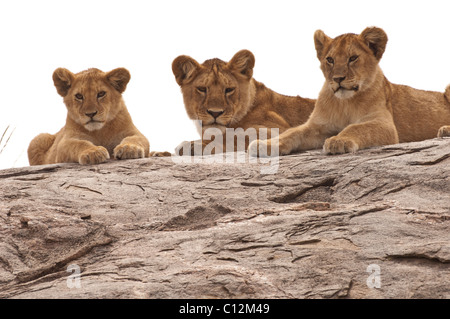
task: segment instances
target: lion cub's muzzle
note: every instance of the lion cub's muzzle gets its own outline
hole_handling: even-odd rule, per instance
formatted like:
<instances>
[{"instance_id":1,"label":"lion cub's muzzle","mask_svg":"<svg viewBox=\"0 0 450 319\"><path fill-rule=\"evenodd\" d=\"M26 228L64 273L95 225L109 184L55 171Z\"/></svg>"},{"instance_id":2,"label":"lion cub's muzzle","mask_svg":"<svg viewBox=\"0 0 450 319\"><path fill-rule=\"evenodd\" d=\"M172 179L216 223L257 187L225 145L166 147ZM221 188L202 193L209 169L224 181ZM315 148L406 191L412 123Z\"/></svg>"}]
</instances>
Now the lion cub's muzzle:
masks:
<instances>
[{"instance_id":1,"label":"lion cub's muzzle","mask_svg":"<svg viewBox=\"0 0 450 319\"><path fill-rule=\"evenodd\" d=\"M224 113L226 113L225 110L221 109L207 109L206 112L209 116L207 121L205 121L208 125L212 125L216 124L220 125L224 125L226 126L228 122L228 116Z\"/></svg>"},{"instance_id":2,"label":"lion cub's muzzle","mask_svg":"<svg viewBox=\"0 0 450 319\"><path fill-rule=\"evenodd\" d=\"M92 131L97 130L103 127L104 123L104 121L96 115L98 115L98 111L94 111L92 112L88 112L84 113L85 123L84 125L87 130Z\"/></svg>"},{"instance_id":3,"label":"lion cub's muzzle","mask_svg":"<svg viewBox=\"0 0 450 319\"><path fill-rule=\"evenodd\" d=\"M340 90L345 90L357 92L359 89L359 85L356 85L348 87L349 88L340 85L336 88L333 88L334 93L336 93Z\"/></svg>"},{"instance_id":4,"label":"lion cub's muzzle","mask_svg":"<svg viewBox=\"0 0 450 319\"><path fill-rule=\"evenodd\" d=\"M207 110L207 114L208 112L214 119L215 120L225 112L221 110L220 111L208 110Z\"/></svg>"},{"instance_id":5,"label":"lion cub's muzzle","mask_svg":"<svg viewBox=\"0 0 450 319\"><path fill-rule=\"evenodd\" d=\"M94 111L92 112L88 112L84 113L86 121L86 124L91 123L99 122L103 122L98 117L97 115L97 118L95 118L98 113L98 111Z\"/></svg>"},{"instance_id":6,"label":"lion cub's muzzle","mask_svg":"<svg viewBox=\"0 0 450 319\"><path fill-rule=\"evenodd\" d=\"M92 120L94 116L98 114L98 112L97 111L93 111L95 112L85 113L86 116L91 118Z\"/></svg>"},{"instance_id":7,"label":"lion cub's muzzle","mask_svg":"<svg viewBox=\"0 0 450 319\"><path fill-rule=\"evenodd\" d=\"M339 95L339 97L344 97L343 93L345 96L349 94L344 92L350 92L354 93L358 91L359 89L359 85L357 84L347 83L351 81L349 81L345 82L346 78L345 76L337 76L333 77L331 82L330 85L332 89L334 94Z\"/></svg>"},{"instance_id":8,"label":"lion cub's muzzle","mask_svg":"<svg viewBox=\"0 0 450 319\"><path fill-rule=\"evenodd\" d=\"M334 76L332 82L333 90L335 93L340 90L346 90L355 91L355 92L359 90L359 85L351 85L349 86L344 83L343 83L346 78L346 76Z\"/></svg>"}]
</instances>

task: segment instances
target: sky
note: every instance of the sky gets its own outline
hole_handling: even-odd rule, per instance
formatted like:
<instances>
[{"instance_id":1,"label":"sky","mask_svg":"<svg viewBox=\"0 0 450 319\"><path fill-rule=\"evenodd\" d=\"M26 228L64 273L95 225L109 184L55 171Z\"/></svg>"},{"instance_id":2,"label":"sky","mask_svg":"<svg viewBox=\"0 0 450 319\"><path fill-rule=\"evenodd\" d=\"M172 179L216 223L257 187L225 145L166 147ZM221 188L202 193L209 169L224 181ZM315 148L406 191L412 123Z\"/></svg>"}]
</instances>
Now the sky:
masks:
<instances>
[{"instance_id":1,"label":"sky","mask_svg":"<svg viewBox=\"0 0 450 319\"><path fill-rule=\"evenodd\" d=\"M0 169L28 166L27 149L32 138L40 133L55 133L64 126L67 112L61 97L57 93L52 80L53 71L61 66L75 73L94 67L106 71L125 66L130 71L131 78L123 97L136 126L150 140L150 151L173 151L180 142L200 138L194 125L185 112L182 96L171 69L172 62L178 55L189 55L200 63L213 57L228 61L242 48L252 51L256 59L254 78L280 94L316 98L324 82L314 47L313 34L319 28L332 38L344 33L359 33L370 25L384 28L389 38L386 50L380 65L386 77L393 83L409 85L415 88L442 92L450 82L450 42L448 38L450 30L450 1L383 0L373 1L321 0L317 1L187 0L144 1L90 0L67 1L55 0L17 0L0 2L0 136L7 127L13 132L7 145L0 144Z\"/></svg>"}]
</instances>

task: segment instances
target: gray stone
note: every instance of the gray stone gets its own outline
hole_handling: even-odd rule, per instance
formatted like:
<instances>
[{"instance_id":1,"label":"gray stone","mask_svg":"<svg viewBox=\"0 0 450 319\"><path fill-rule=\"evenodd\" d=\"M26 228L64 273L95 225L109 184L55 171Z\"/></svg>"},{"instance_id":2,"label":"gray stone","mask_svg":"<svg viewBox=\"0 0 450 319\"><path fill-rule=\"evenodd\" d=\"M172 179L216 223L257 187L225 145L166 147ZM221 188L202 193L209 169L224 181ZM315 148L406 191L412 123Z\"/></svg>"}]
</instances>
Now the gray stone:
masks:
<instances>
[{"instance_id":1,"label":"gray stone","mask_svg":"<svg viewBox=\"0 0 450 319\"><path fill-rule=\"evenodd\" d=\"M261 174L263 164L251 163L246 156L246 163L178 163L169 158L152 158L110 162L94 166L61 164L0 170L0 298L450 298L450 139L434 139L422 142L401 144L359 151L354 154L327 156L318 150L281 157L275 174ZM209 161L222 158L217 155L203 158ZM79 278L73 269L80 269Z\"/></svg>"}]
</instances>

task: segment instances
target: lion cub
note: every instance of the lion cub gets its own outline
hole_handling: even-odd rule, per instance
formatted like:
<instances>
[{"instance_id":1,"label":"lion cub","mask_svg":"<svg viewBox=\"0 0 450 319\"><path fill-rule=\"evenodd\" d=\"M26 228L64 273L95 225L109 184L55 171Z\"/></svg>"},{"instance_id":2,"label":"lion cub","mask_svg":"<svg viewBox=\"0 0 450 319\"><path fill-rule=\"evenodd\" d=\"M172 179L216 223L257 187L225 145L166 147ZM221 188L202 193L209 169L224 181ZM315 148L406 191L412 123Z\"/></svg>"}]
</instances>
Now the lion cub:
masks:
<instances>
[{"instance_id":1,"label":"lion cub","mask_svg":"<svg viewBox=\"0 0 450 319\"><path fill-rule=\"evenodd\" d=\"M211 148L210 142L214 141L217 147L212 148L211 154L229 151L239 151L241 146L235 143L233 148L226 148L226 132L243 130L256 131L254 140L260 135L260 129L279 129L280 133L290 128L304 123L308 118L314 107L315 100L299 97L286 96L275 92L253 78L253 70L255 63L255 56L249 50L241 50L235 54L228 63L216 58L208 60L201 64L192 58L184 55L177 57L172 64L172 68L176 81L181 88L186 111L190 119L195 120L202 140L181 143L176 150L176 154L183 155L183 148L187 149L189 154L184 155L201 155ZM205 138L208 129L222 132L222 136L217 136L212 140ZM244 143L243 152L247 149L249 141L253 140L253 137L248 136ZM224 138L217 143L218 138Z\"/></svg>"},{"instance_id":2,"label":"lion cub","mask_svg":"<svg viewBox=\"0 0 450 319\"><path fill-rule=\"evenodd\" d=\"M316 31L314 37L317 56L321 63L321 68L326 80L320 93L314 110L306 123L286 131L279 136L279 140L254 141L249 147L249 153L254 156L267 147L278 143L279 151L282 155L298 151L323 147L325 153L334 154L351 152L370 147L405 142L418 141L435 137L450 136L450 86L443 93L418 90L407 86L392 84L387 80L378 64L385 50L387 39L386 33L381 28L371 27L364 30L360 35L352 34L344 34L332 40L320 30Z\"/></svg>"},{"instance_id":3,"label":"lion cub","mask_svg":"<svg viewBox=\"0 0 450 319\"><path fill-rule=\"evenodd\" d=\"M91 69L75 74L64 68L57 68L53 74L53 81L58 93L63 97L68 113L65 126L55 135L44 133L37 136L31 141L28 150L29 165L36 165L66 162L77 162L81 164L95 164L104 162L111 157L118 159L124 159L141 158L149 155L149 142L138 130L134 125L123 100L122 95L130 79L130 73L125 68L118 68L106 73L96 69Z\"/></svg>"}]
</instances>

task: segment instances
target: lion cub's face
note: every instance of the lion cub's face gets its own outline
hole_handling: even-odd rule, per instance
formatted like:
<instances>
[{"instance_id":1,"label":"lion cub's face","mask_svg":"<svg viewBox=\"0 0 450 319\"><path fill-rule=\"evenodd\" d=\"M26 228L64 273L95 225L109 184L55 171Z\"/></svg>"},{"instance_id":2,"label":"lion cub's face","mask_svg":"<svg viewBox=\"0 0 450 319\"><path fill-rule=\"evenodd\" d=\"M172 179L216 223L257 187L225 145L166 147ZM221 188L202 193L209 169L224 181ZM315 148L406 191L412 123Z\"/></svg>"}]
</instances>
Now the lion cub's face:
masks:
<instances>
[{"instance_id":1,"label":"lion cub's face","mask_svg":"<svg viewBox=\"0 0 450 319\"><path fill-rule=\"evenodd\" d=\"M252 77L255 60L253 55L250 51L242 50L237 53L229 63L216 59L207 60L201 65L189 56L179 56L173 61L172 69L178 83L182 90L185 106L189 117L194 120L198 120L202 121L203 129L210 127L216 127L222 130L231 124L239 121L247 112L251 104L251 87L250 82Z\"/></svg>"},{"instance_id":2,"label":"lion cub's face","mask_svg":"<svg viewBox=\"0 0 450 319\"><path fill-rule=\"evenodd\" d=\"M126 86L130 79L130 74L125 68L119 68L106 73L96 69L91 69L75 74L64 68L57 68L53 74L53 80L58 92L64 99L70 118L77 123L83 126L86 130L90 131L99 130L116 116L122 106L122 98L121 93L125 91Z\"/></svg>"},{"instance_id":3,"label":"lion cub's face","mask_svg":"<svg viewBox=\"0 0 450 319\"><path fill-rule=\"evenodd\" d=\"M387 36L383 30L378 28L366 28L360 35L352 34L345 34L332 39L327 36L320 30L316 31L314 38L318 58L321 63L321 68L330 89L335 96L341 99L348 99L369 88L372 84L376 76L378 63L384 52L387 41Z\"/></svg>"}]
</instances>

